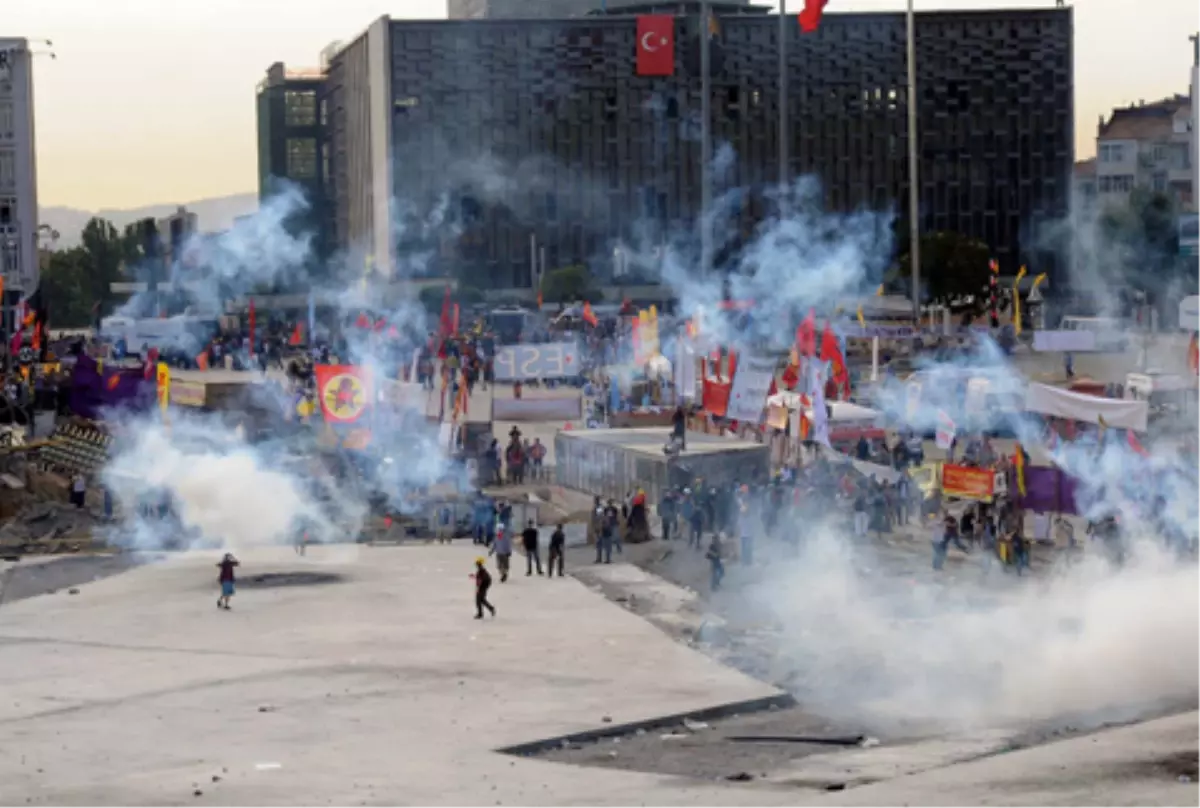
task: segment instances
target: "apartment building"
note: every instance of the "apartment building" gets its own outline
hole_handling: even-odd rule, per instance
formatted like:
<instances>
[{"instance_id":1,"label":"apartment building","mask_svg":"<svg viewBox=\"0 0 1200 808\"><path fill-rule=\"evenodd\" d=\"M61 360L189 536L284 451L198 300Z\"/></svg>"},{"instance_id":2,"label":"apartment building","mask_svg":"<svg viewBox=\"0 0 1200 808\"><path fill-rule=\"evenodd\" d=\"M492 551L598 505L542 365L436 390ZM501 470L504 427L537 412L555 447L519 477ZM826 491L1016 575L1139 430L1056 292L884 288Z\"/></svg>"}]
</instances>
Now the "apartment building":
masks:
<instances>
[{"instance_id":1,"label":"apartment building","mask_svg":"<svg viewBox=\"0 0 1200 808\"><path fill-rule=\"evenodd\" d=\"M1195 208L1194 156L1195 152L1194 116L1190 95L1177 95L1149 103L1142 101L1127 107L1115 109L1107 119L1101 119L1097 130L1095 176L1096 198L1104 205L1126 203L1134 189L1145 189L1170 196L1182 209L1191 210Z\"/></svg>"}]
</instances>

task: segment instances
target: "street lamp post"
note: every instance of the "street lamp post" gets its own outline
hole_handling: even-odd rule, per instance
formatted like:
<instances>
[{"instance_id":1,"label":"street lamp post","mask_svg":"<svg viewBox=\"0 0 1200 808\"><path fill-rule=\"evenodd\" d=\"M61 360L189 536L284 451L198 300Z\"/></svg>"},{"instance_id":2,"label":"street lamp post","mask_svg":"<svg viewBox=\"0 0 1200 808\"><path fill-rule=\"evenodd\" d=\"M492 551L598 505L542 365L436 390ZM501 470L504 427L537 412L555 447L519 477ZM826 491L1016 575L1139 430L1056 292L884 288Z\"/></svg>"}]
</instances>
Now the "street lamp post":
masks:
<instances>
[{"instance_id":1,"label":"street lamp post","mask_svg":"<svg viewBox=\"0 0 1200 808\"><path fill-rule=\"evenodd\" d=\"M915 28L913 0L908 0L906 16L906 37L908 135L910 245L912 284L912 303L915 328L920 329L920 302L919 187L917 140L918 135L917 122L917 98L915 56Z\"/></svg>"}]
</instances>

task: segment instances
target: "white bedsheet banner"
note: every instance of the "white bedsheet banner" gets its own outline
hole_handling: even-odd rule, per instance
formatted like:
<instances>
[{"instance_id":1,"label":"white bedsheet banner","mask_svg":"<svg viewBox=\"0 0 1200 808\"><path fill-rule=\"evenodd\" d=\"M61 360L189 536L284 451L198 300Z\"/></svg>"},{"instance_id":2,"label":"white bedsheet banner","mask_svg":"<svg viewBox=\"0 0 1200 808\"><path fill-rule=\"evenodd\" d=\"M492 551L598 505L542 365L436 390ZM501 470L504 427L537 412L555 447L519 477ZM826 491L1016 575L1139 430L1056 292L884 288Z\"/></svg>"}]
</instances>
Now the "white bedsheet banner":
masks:
<instances>
[{"instance_id":1,"label":"white bedsheet banner","mask_svg":"<svg viewBox=\"0 0 1200 808\"><path fill-rule=\"evenodd\" d=\"M739 357L732 385L726 416L729 419L758 424L761 420L774 375L775 363L774 359L761 359L750 357Z\"/></svg>"},{"instance_id":2,"label":"white bedsheet banner","mask_svg":"<svg viewBox=\"0 0 1200 808\"><path fill-rule=\"evenodd\" d=\"M1038 383L1030 383L1026 392L1025 409L1042 415L1098 424L1101 415L1107 426L1145 432L1147 426L1148 406L1144 401L1113 399L1077 393Z\"/></svg>"}]
</instances>

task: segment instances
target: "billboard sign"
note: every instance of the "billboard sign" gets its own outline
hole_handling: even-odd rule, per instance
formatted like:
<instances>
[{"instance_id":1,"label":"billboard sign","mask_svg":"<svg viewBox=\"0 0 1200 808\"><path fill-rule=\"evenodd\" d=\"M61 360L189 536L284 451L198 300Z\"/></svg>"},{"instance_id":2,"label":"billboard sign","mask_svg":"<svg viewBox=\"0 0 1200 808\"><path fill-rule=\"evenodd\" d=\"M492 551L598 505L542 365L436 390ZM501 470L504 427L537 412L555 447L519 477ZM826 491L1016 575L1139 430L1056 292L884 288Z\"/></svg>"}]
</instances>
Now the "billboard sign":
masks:
<instances>
[{"instance_id":1,"label":"billboard sign","mask_svg":"<svg viewBox=\"0 0 1200 808\"><path fill-rule=\"evenodd\" d=\"M556 379L576 377L582 373L578 344L570 342L543 344L519 344L504 346L498 350L494 363L495 378L499 381L526 381L534 379Z\"/></svg>"},{"instance_id":2,"label":"billboard sign","mask_svg":"<svg viewBox=\"0 0 1200 808\"><path fill-rule=\"evenodd\" d=\"M1179 215L1178 225L1179 255L1193 257L1200 255L1200 214L1192 212Z\"/></svg>"}]
</instances>

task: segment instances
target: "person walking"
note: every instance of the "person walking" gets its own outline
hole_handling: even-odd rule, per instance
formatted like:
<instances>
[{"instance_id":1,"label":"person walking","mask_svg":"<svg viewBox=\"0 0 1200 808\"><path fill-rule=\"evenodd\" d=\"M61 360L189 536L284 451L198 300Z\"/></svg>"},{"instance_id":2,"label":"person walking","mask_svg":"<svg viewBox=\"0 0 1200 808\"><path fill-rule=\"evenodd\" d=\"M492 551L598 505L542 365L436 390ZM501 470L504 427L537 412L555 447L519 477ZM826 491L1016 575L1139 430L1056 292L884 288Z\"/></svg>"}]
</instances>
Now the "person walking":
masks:
<instances>
[{"instance_id":1,"label":"person walking","mask_svg":"<svg viewBox=\"0 0 1200 808\"><path fill-rule=\"evenodd\" d=\"M560 578L564 576L565 532L564 534L563 526L560 522L556 527L550 538L548 554L548 576L553 578L557 562L557 570Z\"/></svg>"},{"instance_id":2,"label":"person walking","mask_svg":"<svg viewBox=\"0 0 1200 808\"><path fill-rule=\"evenodd\" d=\"M494 541L488 555L494 554L497 559L497 566L500 576L501 583L506 582L509 574L512 549L511 531L502 521L497 527Z\"/></svg>"},{"instance_id":3,"label":"person walking","mask_svg":"<svg viewBox=\"0 0 1200 808\"><path fill-rule=\"evenodd\" d=\"M482 557L478 557L475 562L476 570L473 576L475 583L475 602L476 612L475 619L482 619L485 607L492 617L496 617L496 609L487 599L488 592L492 583L492 578L486 567L486 560Z\"/></svg>"},{"instance_id":4,"label":"person walking","mask_svg":"<svg viewBox=\"0 0 1200 808\"><path fill-rule=\"evenodd\" d=\"M659 502L658 511L661 521L661 530L662 538L665 542L671 540L672 528L675 526L677 518L677 503L675 491L668 489L663 492Z\"/></svg>"},{"instance_id":5,"label":"person walking","mask_svg":"<svg viewBox=\"0 0 1200 808\"><path fill-rule=\"evenodd\" d=\"M527 577L532 575L535 563L538 576L544 575L538 546L539 540L539 533L531 518L522 534L522 541L527 561Z\"/></svg>"},{"instance_id":6,"label":"person walking","mask_svg":"<svg viewBox=\"0 0 1200 808\"><path fill-rule=\"evenodd\" d=\"M235 574L233 569L240 565L232 553L226 553L220 562L216 565L219 569L219 582L221 590L221 594L217 602L217 608L231 611L230 600L235 595Z\"/></svg>"},{"instance_id":7,"label":"person walking","mask_svg":"<svg viewBox=\"0 0 1200 808\"><path fill-rule=\"evenodd\" d=\"M599 517L599 523L596 541L596 554L595 563L602 563L611 564L613 544L613 534L617 527L617 517L615 508L610 500L609 505L598 509Z\"/></svg>"}]
</instances>

